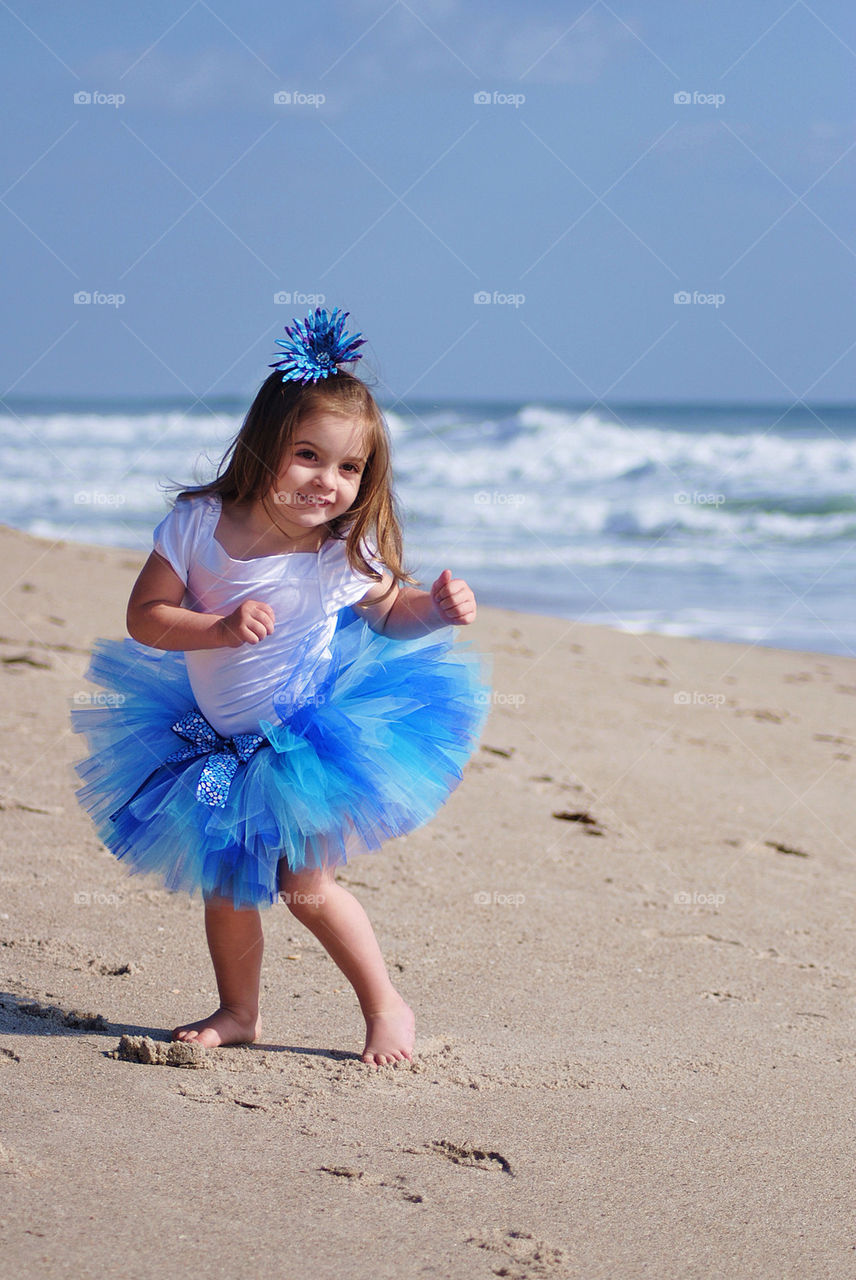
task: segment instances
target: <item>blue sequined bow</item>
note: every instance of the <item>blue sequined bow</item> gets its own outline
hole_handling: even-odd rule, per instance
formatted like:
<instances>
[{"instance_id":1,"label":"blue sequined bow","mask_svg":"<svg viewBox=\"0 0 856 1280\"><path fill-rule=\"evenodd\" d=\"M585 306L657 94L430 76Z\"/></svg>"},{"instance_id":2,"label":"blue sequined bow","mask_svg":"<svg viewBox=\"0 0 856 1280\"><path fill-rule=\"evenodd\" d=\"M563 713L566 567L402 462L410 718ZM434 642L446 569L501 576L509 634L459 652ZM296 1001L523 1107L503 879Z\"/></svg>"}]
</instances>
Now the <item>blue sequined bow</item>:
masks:
<instances>
[{"instance_id":1,"label":"blue sequined bow","mask_svg":"<svg viewBox=\"0 0 856 1280\"><path fill-rule=\"evenodd\" d=\"M192 710L171 726L173 732L190 743L167 756L165 762L183 762L205 754L209 756L200 776L196 790L196 799L212 807L224 807L229 793L231 782L240 764L247 763L258 748L268 740L263 735L248 733L237 734L227 739L221 738L198 710Z\"/></svg>"}]
</instances>

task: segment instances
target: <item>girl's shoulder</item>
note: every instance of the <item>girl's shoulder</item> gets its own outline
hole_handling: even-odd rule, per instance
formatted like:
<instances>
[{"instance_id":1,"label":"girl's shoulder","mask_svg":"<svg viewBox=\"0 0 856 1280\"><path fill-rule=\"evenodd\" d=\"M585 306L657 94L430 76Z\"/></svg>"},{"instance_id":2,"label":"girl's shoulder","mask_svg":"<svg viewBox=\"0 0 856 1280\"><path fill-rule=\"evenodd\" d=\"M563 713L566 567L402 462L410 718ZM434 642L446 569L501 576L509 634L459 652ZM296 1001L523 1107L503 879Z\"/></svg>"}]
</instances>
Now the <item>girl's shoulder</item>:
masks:
<instances>
[{"instance_id":1,"label":"girl's shoulder","mask_svg":"<svg viewBox=\"0 0 856 1280\"><path fill-rule=\"evenodd\" d=\"M347 551L347 543L345 537L336 537L330 536L321 547L320 556L330 567L334 566L358 574L358 570L351 569ZM368 538L363 538L361 542L361 551L366 560L372 568L383 571L385 566L379 555L377 547Z\"/></svg>"},{"instance_id":2,"label":"girl's shoulder","mask_svg":"<svg viewBox=\"0 0 856 1280\"><path fill-rule=\"evenodd\" d=\"M210 538L219 517L220 501L218 494L201 493L177 498L174 505L157 526L153 534L153 548L170 563L177 574L186 582L191 562L199 552L202 544Z\"/></svg>"},{"instance_id":3,"label":"girl's shoulder","mask_svg":"<svg viewBox=\"0 0 856 1280\"><path fill-rule=\"evenodd\" d=\"M346 539L330 537L323 545L319 554L320 579L325 610L329 614L361 599L372 586L374 582L363 573L352 567L348 559ZM385 567L378 557L376 547L364 539L361 545L363 553L371 567L382 573Z\"/></svg>"},{"instance_id":4,"label":"girl's shoulder","mask_svg":"<svg viewBox=\"0 0 856 1280\"><path fill-rule=\"evenodd\" d=\"M177 497L166 518L178 525L190 525L194 522L198 523L209 519L215 512L219 515L222 505L219 495L210 493L192 493L188 495Z\"/></svg>"},{"instance_id":5,"label":"girl's shoulder","mask_svg":"<svg viewBox=\"0 0 856 1280\"><path fill-rule=\"evenodd\" d=\"M206 509L220 508L222 501L219 494L210 492L190 492L177 497L173 507L173 511L177 510L199 512Z\"/></svg>"}]
</instances>

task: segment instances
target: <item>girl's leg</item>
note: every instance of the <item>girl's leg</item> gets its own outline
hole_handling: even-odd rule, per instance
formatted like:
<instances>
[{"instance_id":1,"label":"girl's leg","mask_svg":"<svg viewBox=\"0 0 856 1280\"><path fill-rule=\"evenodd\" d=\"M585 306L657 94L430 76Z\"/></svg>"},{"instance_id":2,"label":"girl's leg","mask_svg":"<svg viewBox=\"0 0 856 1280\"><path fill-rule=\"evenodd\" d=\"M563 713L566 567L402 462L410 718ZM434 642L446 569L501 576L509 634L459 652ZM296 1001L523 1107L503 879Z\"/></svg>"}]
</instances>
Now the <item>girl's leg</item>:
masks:
<instances>
[{"instance_id":1,"label":"girl's leg","mask_svg":"<svg viewBox=\"0 0 856 1280\"><path fill-rule=\"evenodd\" d=\"M258 1039L261 1029L259 1014L259 990L263 940L260 912L256 909L236 910L228 899L210 898L205 902L205 921L208 944L215 972L220 1001L218 1009L210 1016L193 1023L177 1027L172 1031L172 1039L209 1047L252 1042Z\"/></svg>"},{"instance_id":2,"label":"girl's leg","mask_svg":"<svg viewBox=\"0 0 856 1280\"><path fill-rule=\"evenodd\" d=\"M353 986L366 1022L366 1040L361 1060L376 1066L411 1058L414 1038L414 1014L390 981L373 929L362 906L354 896L336 881L330 871L310 870L292 873L284 860L281 864L280 888L293 915L315 935Z\"/></svg>"}]
</instances>

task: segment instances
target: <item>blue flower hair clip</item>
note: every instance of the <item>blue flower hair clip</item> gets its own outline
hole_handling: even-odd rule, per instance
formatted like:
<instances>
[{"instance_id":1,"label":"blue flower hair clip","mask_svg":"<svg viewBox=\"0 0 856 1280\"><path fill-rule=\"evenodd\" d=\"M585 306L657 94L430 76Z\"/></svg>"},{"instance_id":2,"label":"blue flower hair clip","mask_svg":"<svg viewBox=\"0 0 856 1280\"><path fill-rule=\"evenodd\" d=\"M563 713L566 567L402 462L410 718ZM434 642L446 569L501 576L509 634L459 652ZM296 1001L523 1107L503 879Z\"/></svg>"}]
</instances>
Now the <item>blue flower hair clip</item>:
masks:
<instances>
[{"instance_id":1,"label":"blue flower hair clip","mask_svg":"<svg viewBox=\"0 0 856 1280\"><path fill-rule=\"evenodd\" d=\"M310 313L303 321L292 320L293 327L284 326L289 341L277 339L276 344L282 347L286 354L268 367L281 370L282 381L316 382L321 378L338 373L337 365L352 362L363 357L355 349L365 343L359 333L351 337L343 328L349 312L340 313L337 307L329 317L324 309L316 308L314 314Z\"/></svg>"}]
</instances>

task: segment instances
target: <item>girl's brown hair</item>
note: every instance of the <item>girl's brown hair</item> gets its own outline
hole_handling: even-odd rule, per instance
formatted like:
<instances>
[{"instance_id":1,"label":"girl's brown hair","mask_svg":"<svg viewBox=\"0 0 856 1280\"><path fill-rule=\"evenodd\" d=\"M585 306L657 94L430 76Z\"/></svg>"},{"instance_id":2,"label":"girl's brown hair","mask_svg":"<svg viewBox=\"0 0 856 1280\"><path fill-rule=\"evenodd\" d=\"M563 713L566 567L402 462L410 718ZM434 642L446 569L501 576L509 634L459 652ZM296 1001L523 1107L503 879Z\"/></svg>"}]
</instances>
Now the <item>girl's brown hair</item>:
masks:
<instances>
[{"instance_id":1,"label":"girl's brown hair","mask_svg":"<svg viewBox=\"0 0 856 1280\"><path fill-rule=\"evenodd\" d=\"M315 412L334 413L359 422L363 426L366 459L356 500L348 511L329 522L332 537L346 541L346 555L351 568L376 582L382 578L368 563L363 553L363 538L373 542L379 558L394 577L389 592L399 583L417 584L403 564L403 540L392 485L390 443L384 418L366 383L344 370L317 383L282 382L281 372L274 371L261 386L238 433L223 456L215 480L179 491L176 500L210 493L240 504L265 497L290 451L300 422Z\"/></svg>"}]
</instances>

